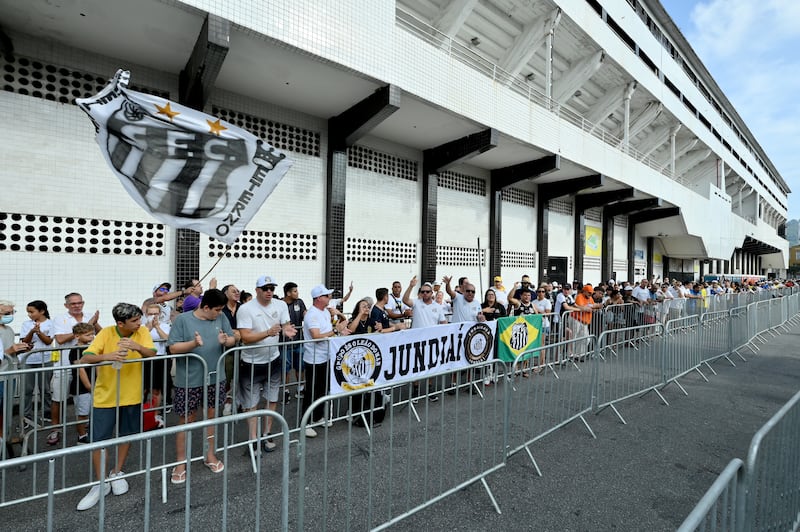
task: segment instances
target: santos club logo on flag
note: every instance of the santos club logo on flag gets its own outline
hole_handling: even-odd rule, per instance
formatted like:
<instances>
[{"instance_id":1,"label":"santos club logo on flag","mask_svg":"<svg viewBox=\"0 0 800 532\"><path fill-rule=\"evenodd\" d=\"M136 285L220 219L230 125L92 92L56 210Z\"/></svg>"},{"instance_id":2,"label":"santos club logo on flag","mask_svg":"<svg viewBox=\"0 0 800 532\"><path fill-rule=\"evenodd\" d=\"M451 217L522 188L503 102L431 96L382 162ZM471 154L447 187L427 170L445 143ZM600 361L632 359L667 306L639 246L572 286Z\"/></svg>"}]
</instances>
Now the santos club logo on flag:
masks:
<instances>
[{"instance_id":1,"label":"santos club logo on flag","mask_svg":"<svg viewBox=\"0 0 800 532\"><path fill-rule=\"evenodd\" d=\"M119 70L109 84L94 98L76 100L77 104L89 115L95 125L98 143L107 162L134 200L157 219L171 226L192 228L231 245L293 164L285 154L246 131L213 117L156 96L140 93L127 89L129 72Z\"/></svg>"},{"instance_id":2,"label":"santos club logo on flag","mask_svg":"<svg viewBox=\"0 0 800 532\"><path fill-rule=\"evenodd\" d=\"M541 346L542 315L537 314L501 318L497 320L497 334L499 339L498 348L498 358L503 361L512 362L521 354L526 351Z\"/></svg>"}]
</instances>

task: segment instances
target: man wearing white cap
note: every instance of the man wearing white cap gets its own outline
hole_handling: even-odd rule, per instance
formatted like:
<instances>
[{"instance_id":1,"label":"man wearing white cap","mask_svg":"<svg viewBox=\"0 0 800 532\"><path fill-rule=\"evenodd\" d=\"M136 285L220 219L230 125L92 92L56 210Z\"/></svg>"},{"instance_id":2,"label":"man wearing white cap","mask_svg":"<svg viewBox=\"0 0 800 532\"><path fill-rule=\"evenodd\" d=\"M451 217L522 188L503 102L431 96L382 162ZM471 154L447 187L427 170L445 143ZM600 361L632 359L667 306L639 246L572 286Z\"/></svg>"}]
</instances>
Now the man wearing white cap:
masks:
<instances>
[{"instance_id":1,"label":"man wearing white cap","mask_svg":"<svg viewBox=\"0 0 800 532\"><path fill-rule=\"evenodd\" d=\"M332 316L327 307L333 290L321 284L313 287L311 291L312 305L307 310L303 324L303 336L305 340L317 340L331 337L337 335L348 335L350 332L344 321L338 323L335 331L331 321ZM303 411L307 411L317 398L325 396L327 392L328 376L329 370L327 342L307 342L304 346L303 360L305 365L306 384L303 399ZM324 415L324 408L319 407L311 413L309 421L313 423L321 420ZM306 436L311 438L316 437L318 433L311 427L307 427Z\"/></svg>"},{"instance_id":2,"label":"man wearing white cap","mask_svg":"<svg viewBox=\"0 0 800 532\"><path fill-rule=\"evenodd\" d=\"M293 337L297 331L291 321L286 303L273 296L278 283L273 277L264 275L257 280L255 298L240 307L237 316L237 323L243 344L258 347L242 351L241 355L238 393L243 409L250 410L257 408L262 397L266 399L269 409L276 410L283 373L282 361L278 345L281 332L286 336ZM248 418L249 438L255 442L257 435L257 418ZM268 416L262 419L264 434L269 434L272 418ZM265 452L273 451L275 444L265 439L261 445ZM253 451L257 453L258 447L256 442Z\"/></svg>"}]
</instances>

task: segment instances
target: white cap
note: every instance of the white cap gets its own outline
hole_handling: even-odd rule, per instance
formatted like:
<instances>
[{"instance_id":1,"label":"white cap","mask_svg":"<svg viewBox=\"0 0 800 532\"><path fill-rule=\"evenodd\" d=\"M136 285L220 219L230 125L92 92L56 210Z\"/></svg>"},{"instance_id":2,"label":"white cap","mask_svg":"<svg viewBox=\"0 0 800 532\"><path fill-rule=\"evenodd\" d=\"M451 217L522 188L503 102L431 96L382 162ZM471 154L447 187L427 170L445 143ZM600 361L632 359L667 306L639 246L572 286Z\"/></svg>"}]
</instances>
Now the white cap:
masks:
<instances>
[{"instance_id":1,"label":"white cap","mask_svg":"<svg viewBox=\"0 0 800 532\"><path fill-rule=\"evenodd\" d=\"M311 293L312 299L316 299L318 297L325 295L329 295L333 293L333 289L328 289L324 284L320 284L315 286L311 289Z\"/></svg>"},{"instance_id":2,"label":"white cap","mask_svg":"<svg viewBox=\"0 0 800 532\"><path fill-rule=\"evenodd\" d=\"M277 286L278 284L277 280L273 277L266 275L259 277L256 283L256 288L260 288L260 287L268 285L272 285Z\"/></svg>"},{"instance_id":3,"label":"white cap","mask_svg":"<svg viewBox=\"0 0 800 532\"><path fill-rule=\"evenodd\" d=\"M616 285L616 281L614 279L610 279L607 284L610 285Z\"/></svg>"}]
</instances>

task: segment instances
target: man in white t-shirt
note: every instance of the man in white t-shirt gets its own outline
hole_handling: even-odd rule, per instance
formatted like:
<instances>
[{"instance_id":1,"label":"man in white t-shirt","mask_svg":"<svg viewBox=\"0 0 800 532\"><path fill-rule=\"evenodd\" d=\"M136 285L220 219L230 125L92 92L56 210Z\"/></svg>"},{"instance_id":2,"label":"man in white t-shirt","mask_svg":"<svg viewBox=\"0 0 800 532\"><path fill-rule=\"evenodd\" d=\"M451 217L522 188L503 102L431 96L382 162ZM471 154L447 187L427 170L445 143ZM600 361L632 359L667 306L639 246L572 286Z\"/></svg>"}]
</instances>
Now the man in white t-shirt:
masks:
<instances>
[{"instance_id":1,"label":"man in white t-shirt","mask_svg":"<svg viewBox=\"0 0 800 532\"><path fill-rule=\"evenodd\" d=\"M247 411L256 409L262 398L266 400L269 410L276 410L283 373L282 362L278 345L281 332L286 336L293 337L297 330L292 325L286 303L275 297L274 293L278 283L272 276L261 276L256 283L255 298L240 307L237 313L237 325L243 344L247 346L258 346L241 352L238 395L243 409ZM257 417L248 418L249 436L254 442L257 438ZM262 420L262 434L269 435L272 418L266 415ZM269 452L274 449L275 444L267 440L262 445L264 451Z\"/></svg>"},{"instance_id":2,"label":"man in white t-shirt","mask_svg":"<svg viewBox=\"0 0 800 532\"><path fill-rule=\"evenodd\" d=\"M333 290L321 284L313 287L311 291L312 305L307 309L303 323L303 337L305 341L303 359L305 367L306 383L303 398L303 411L306 412L317 398L325 396L327 392L329 369L328 342L324 341L313 342L309 340L319 340L337 335L348 335L350 332L345 322L339 322L335 330L332 321L332 315L327 307ZM313 423L322 419L324 415L324 408L319 406L310 415L309 422ZM312 438L317 436L317 432L310 426L306 428L306 436Z\"/></svg>"},{"instance_id":3,"label":"man in white t-shirt","mask_svg":"<svg viewBox=\"0 0 800 532\"><path fill-rule=\"evenodd\" d=\"M410 281L408 286L403 295L403 303L412 309L412 329L416 329L438 325L447 323L444 307L434 300L433 289L431 283L424 283L419 289L418 294L418 298L412 300L410 296L413 287L417 285L418 281L415 275ZM415 382L412 402L417 402L419 389L419 384ZM429 395L430 402L435 402L439 399L438 395ZM432 383L428 379L428 389L430 390Z\"/></svg>"},{"instance_id":4,"label":"man in white t-shirt","mask_svg":"<svg viewBox=\"0 0 800 532\"><path fill-rule=\"evenodd\" d=\"M99 323L99 309L87 320L83 310L85 302L80 294L73 292L65 296L65 307L68 312L53 319L53 329L56 345L53 360L54 367L61 366L70 366L69 355L70 348L78 344L73 331L74 324L86 322L93 326L97 334L102 328ZM71 378L71 371L54 371L51 381L52 402L51 407L51 417L54 427L48 436L47 441L49 445L57 445L60 439L61 411L61 403L67 400L69 393L69 386Z\"/></svg>"},{"instance_id":5,"label":"man in white t-shirt","mask_svg":"<svg viewBox=\"0 0 800 532\"><path fill-rule=\"evenodd\" d=\"M445 284L445 288L452 301L453 313L451 322L486 321L482 311L481 302L475 299L475 286L467 280L461 287L462 293L454 291L451 287L451 283L452 277L446 276L442 278Z\"/></svg>"},{"instance_id":6,"label":"man in white t-shirt","mask_svg":"<svg viewBox=\"0 0 800 532\"><path fill-rule=\"evenodd\" d=\"M403 303L412 309L413 315L412 328L416 329L426 327L447 323L443 307L434 301L433 296L433 289L431 283L426 283L421 286L418 292L419 298L412 300L410 296L411 291L418 283L416 275L411 280L403 296Z\"/></svg>"},{"instance_id":7,"label":"man in white t-shirt","mask_svg":"<svg viewBox=\"0 0 800 532\"><path fill-rule=\"evenodd\" d=\"M644 311L646 305L650 304L651 294L648 285L649 283L647 279L641 279L640 284L634 287L631 295L638 304L636 311L636 321L637 325L644 325Z\"/></svg>"}]
</instances>

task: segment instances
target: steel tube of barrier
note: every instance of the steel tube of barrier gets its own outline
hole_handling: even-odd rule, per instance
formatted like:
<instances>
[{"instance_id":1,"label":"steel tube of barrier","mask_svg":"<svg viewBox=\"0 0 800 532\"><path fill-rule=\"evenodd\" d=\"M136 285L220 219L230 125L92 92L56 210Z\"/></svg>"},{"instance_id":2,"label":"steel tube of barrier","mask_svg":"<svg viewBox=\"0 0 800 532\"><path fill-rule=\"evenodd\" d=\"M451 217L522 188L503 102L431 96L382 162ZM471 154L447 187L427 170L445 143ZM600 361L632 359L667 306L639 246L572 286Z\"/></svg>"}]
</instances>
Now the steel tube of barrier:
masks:
<instances>
[{"instance_id":1,"label":"steel tube of barrier","mask_svg":"<svg viewBox=\"0 0 800 532\"><path fill-rule=\"evenodd\" d=\"M692 532L696 530L725 532L737 530L737 509L738 497L744 465L743 461L739 459L733 459L722 472L679 528L677 532Z\"/></svg>"},{"instance_id":2,"label":"steel tube of barrier","mask_svg":"<svg viewBox=\"0 0 800 532\"><path fill-rule=\"evenodd\" d=\"M46 528L36 520L44 515L33 506L30 511L25 511L26 504L35 504L37 500L47 499L49 505L77 491L87 489L98 482L81 482L61 488L55 488L55 461L68 461L73 469L78 469L83 455L87 463L92 451L114 447L122 443L139 443L145 452L149 467L126 473L125 477L132 482L141 478L147 502L152 498L152 483L161 480L158 476L153 477L152 472L171 468L175 463L168 461L155 463L152 459L155 454L153 443L162 437L174 437L178 432L188 431L188 447L196 433L203 434L207 428L223 429L224 434L234 430L236 424L255 416L270 416L280 429L275 436L281 438L280 481L275 483L280 493L280 504L262 506L262 500L269 500L260 495L262 480L260 475L255 477L256 486L254 490L241 481L246 477L229 473L234 467L233 462L228 461L228 467L214 479L219 479L227 491L226 496L214 499L220 506L220 530L231 527L226 521L230 513L227 508L230 500L239 503L245 497L249 509L256 514L264 514L274 523L280 523L280 529L286 531L289 524L289 436L288 425L280 415L271 411L260 410L251 412L164 428L156 432L149 432L21 457L0 462L0 474L6 474L22 465L47 464L47 490L32 496L21 496L30 489L29 483L19 482L9 487L18 497L9 498L0 503L0 508L14 506L21 507L21 511L5 513L4 525L10 529L27 530ZM175 517L184 518L169 506L145 505L146 515L137 516L133 511L125 514L125 527L132 529L144 527L145 522L153 522L154 514L158 513L159 522L175 523ZM185 515L185 526L204 529L212 526L208 522L191 524L191 506L200 504L207 506L208 500L198 502L193 495L191 478L187 478L185 485L186 495L183 508ZM189 452L187 469L190 475L197 467L200 456L191 457ZM105 519L105 499L100 497L100 523ZM44 513L48 529L52 526L53 513L49 512ZM201 499L210 495L206 489L198 492ZM252 528L252 523L237 525L246 529ZM237 517L240 521L246 514L239 513ZM135 482L130 489L139 489Z\"/></svg>"},{"instance_id":3,"label":"steel tube of barrier","mask_svg":"<svg viewBox=\"0 0 800 532\"><path fill-rule=\"evenodd\" d=\"M754 435L749 448L746 463L744 480L738 503L741 520L740 530L796 530L800 521L800 486L798 482L800 475L800 460L798 460L797 443L800 439L800 392L798 392Z\"/></svg>"},{"instance_id":4,"label":"steel tube of barrier","mask_svg":"<svg viewBox=\"0 0 800 532\"><path fill-rule=\"evenodd\" d=\"M482 374L490 367L498 373L502 362L491 361L472 365L469 370L447 371L417 382L421 394L410 401L405 399L415 383L389 384L316 398L302 417L299 434L298 531L313 525L316 529L380 530L403 520L472 484L481 482L497 512L501 511L486 481L487 475L505 466L505 397L502 383L483 385ZM324 421L312 421L312 411L335 399L348 404L351 413L332 430ZM353 426L354 419L374 419L381 397L393 398L385 403L385 416L380 427L375 423L368 432ZM314 429L317 434L312 440L306 429ZM360 408L356 400L364 396Z\"/></svg>"},{"instance_id":5,"label":"steel tube of barrier","mask_svg":"<svg viewBox=\"0 0 800 532\"><path fill-rule=\"evenodd\" d=\"M608 406L614 411L622 423L626 422L614 405L618 402L634 396L640 396L651 391L655 392L665 404L669 404L659 391L659 387L664 384L663 375L663 325L655 324L602 333L598 341L597 355L594 361L597 373L596 398L593 407L595 415Z\"/></svg>"},{"instance_id":6,"label":"steel tube of barrier","mask_svg":"<svg viewBox=\"0 0 800 532\"><path fill-rule=\"evenodd\" d=\"M524 352L517 356L507 377L506 389L509 396L509 419L506 425L515 427L514 433L508 435L507 458L525 449L540 477L541 471L530 450L530 445L550 433L578 419L582 421L592 437L597 438L585 418L585 414L591 412L594 378L591 364L580 364L585 358L575 358L559 362L558 353L567 353L574 350L575 344L586 340L574 339L544 346ZM534 367L532 373L523 365L526 361L534 358L543 361ZM595 336L590 336L590 342L596 343Z\"/></svg>"}]
</instances>

